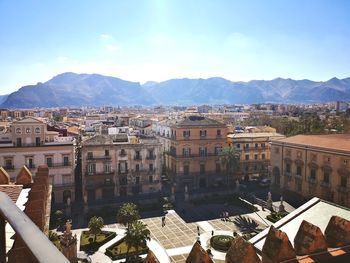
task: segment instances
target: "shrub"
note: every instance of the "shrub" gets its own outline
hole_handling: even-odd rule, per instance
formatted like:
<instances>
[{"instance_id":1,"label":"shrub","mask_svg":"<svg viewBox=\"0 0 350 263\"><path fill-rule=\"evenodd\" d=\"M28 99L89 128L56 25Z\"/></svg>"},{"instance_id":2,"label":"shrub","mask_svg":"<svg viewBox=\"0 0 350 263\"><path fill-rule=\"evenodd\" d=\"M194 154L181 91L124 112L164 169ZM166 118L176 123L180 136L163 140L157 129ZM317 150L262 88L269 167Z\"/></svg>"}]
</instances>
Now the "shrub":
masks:
<instances>
[{"instance_id":1,"label":"shrub","mask_svg":"<svg viewBox=\"0 0 350 263\"><path fill-rule=\"evenodd\" d=\"M224 235L214 235L210 240L210 245L216 250L223 252L227 252L230 247L232 242L234 238L232 236Z\"/></svg>"}]
</instances>

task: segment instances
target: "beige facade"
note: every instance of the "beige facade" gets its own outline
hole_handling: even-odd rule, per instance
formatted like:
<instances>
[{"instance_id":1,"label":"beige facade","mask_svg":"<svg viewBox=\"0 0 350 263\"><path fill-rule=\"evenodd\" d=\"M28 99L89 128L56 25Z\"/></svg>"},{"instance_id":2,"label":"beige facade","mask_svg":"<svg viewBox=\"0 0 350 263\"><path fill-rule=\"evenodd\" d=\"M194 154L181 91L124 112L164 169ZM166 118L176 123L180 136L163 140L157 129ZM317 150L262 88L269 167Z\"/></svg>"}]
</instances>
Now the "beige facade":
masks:
<instances>
[{"instance_id":1,"label":"beige facade","mask_svg":"<svg viewBox=\"0 0 350 263\"><path fill-rule=\"evenodd\" d=\"M169 123L164 132L160 131L159 135L162 139L163 143L167 149L165 149L165 158L164 163L173 183L175 183L178 189L182 189L186 186L190 189L195 189L223 185L227 183L227 176L221 166L220 157L221 150L227 145L226 139L227 131L226 125L217 121L197 115L189 115L180 120L175 120Z\"/></svg>"},{"instance_id":2,"label":"beige facade","mask_svg":"<svg viewBox=\"0 0 350 263\"><path fill-rule=\"evenodd\" d=\"M299 135L276 141L272 141L271 157L272 175L273 183L280 186L283 189L297 193L306 198L317 197L334 202L338 204L350 207L350 135L342 134L338 135Z\"/></svg>"},{"instance_id":3,"label":"beige facade","mask_svg":"<svg viewBox=\"0 0 350 263\"><path fill-rule=\"evenodd\" d=\"M240 164L239 171L236 173L238 177L242 178L263 177L268 177L268 169L270 162L270 144L271 140L281 139L286 137L284 135L273 132L257 132L255 133L245 132L243 133L236 133L227 135L228 144L234 147L240 151Z\"/></svg>"},{"instance_id":4,"label":"beige facade","mask_svg":"<svg viewBox=\"0 0 350 263\"><path fill-rule=\"evenodd\" d=\"M53 201L58 204L67 202L68 197L74 202L75 196L74 169L75 159L74 146L71 138L67 137L63 138L57 137L58 134L54 132L48 132L46 129L46 124L34 118L27 118L13 122L8 132L0 135L0 166L4 167L10 176L12 181L14 180L21 169L25 165L34 175L38 166L45 164L49 166L49 175L53 188Z\"/></svg>"},{"instance_id":5,"label":"beige facade","mask_svg":"<svg viewBox=\"0 0 350 263\"><path fill-rule=\"evenodd\" d=\"M106 200L121 196L140 194L153 193L158 192L161 186L160 181L161 166L160 161L161 156L160 152L161 144L155 139L139 139L133 136L128 136L125 134L120 135L110 136L98 135L83 141L82 144L82 171L84 199L89 203L94 201L103 199Z\"/></svg>"}]
</instances>

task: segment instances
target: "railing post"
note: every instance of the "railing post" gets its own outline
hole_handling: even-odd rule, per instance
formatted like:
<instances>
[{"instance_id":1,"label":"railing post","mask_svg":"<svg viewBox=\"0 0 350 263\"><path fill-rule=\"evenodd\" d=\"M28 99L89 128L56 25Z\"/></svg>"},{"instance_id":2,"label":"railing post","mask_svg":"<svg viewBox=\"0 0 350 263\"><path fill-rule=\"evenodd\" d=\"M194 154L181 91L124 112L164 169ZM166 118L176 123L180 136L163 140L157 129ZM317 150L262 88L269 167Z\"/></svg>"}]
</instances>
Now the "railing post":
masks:
<instances>
[{"instance_id":1,"label":"railing post","mask_svg":"<svg viewBox=\"0 0 350 263\"><path fill-rule=\"evenodd\" d=\"M6 238L5 223L5 219L0 215L0 249L0 263L6 263Z\"/></svg>"}]
</instances>

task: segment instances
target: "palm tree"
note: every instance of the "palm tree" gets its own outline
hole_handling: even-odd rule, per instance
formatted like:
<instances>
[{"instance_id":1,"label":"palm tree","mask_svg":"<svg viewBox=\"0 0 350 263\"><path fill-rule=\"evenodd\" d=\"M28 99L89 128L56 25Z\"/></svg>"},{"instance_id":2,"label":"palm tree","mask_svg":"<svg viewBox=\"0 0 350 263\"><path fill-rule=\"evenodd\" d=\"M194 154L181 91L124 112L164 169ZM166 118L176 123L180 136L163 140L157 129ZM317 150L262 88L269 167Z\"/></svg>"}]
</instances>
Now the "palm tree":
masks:
<instances>
[{"instance_id":1,"label":"palm tree","mask_svg":"<svg viewBox=\"0 0 350 263\"><path fill-rule=\"evenodd\" d=\"M240 162L240 151L236 148L232 146L231 146L223 148L223 149L220 155L221 155L220 159L221 165L225 166L226 167L227 179L227 184L228 186L230 182L229 177L230 174L234 174L238 170Z\"/></svg>"},{"instance_id":2,"label":"palm tree","mask_svg":"<svg viewBox=\"0 0 350 263\"><path fill-rule=\"evenodd\" d=\"M129 227L126 232L125 241L127 245L127 256L126 260L128 261L128 254L131 247L134 247L136 251L136 257L138 256L139 252L139 248L145 246L148 239L149 241L150 239L150 232L148 228L147 230L147 225L140 221L137 221L129 225Z\"/></svg>"},{"instance_id":3,"label":"palm tree","mask_svg":"<svg viewBox=\"0 0 350 263\"><path fill-rule=\"evenodd\" d=\"M126 203L122 205L118 212L117 217L117 221L127 227L128 230L131 224L136 221L140 218L137 208L136 204L132 203Z\"/></svg>"},{"instance_id":4,"label":"palm tree","mask_svg":"<svg viewBox=\"0 0 350 263\"><path fill-rule=\"evenodd\" d=\"M97 217L95 216L91 218L88 224L89 230L90 233L95 235L94 241L95 243L96 239L97 234L101 233L101 229L103 228L104 224L103 218L101 217Z\"/></svg>"}]
</instances>

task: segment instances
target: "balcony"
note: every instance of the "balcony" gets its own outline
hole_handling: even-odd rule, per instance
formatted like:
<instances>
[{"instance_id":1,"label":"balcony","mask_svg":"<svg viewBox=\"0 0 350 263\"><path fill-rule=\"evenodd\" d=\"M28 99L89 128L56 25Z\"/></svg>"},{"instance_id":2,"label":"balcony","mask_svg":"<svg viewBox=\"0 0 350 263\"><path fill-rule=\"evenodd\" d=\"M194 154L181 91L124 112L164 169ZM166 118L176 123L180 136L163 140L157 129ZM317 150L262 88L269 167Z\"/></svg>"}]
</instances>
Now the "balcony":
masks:
<instances>
[{"instance_id":1,"label":"balcony","mask_svg":"<svg viewBox=\"0 0 350 263\"><path fill-rule=\"evenodd\" d=\"M154 155L149 155L145 158L148 160L155 160L156 159L156 155L152 154Z\"/></svg>"},{"instance_id":2,"label":"balcony","mask_svg":"<svg viewBox=\"0 0 350 263\"><path fill-rule=\"evenodd\" d=\"M86 172L85 175L89 177L95 176L99 177L104 176L109 176L114 175L114 171L97 171L99 172L94 171L92 172Z\"/></svg>"},{"instance_id":3,"label":"balcony","mask_svg":"<svg viewBox=\"0 0 350 263\"><path fill-rule=\"evenodd\" d=\"M321 187L330 188L331 186L329 182L321 181L320 185Z\"/></svg>"},{"instance_id":4,"label":"balcony","mask_svg":"<svg viewBox=\"0 0 350 263\"><path fill-rule=\"evenodd\" d=\"M317 183L316 178L314 178L308 177L308 180L307 180L309 184L316 185L317 185Z\"/></svg>"},{"instance_id":5,"label":"balcony","mask_svg":"<svg viewBox=\"0 0 350 263\"><path fill-rule=\"evenodd\" d=\"M342 193L348 193L348 191L347 187L339 185L337 188L338 191Z\"/></svg>"},{"instance_id":6,"label":"balcony","mask_svg":"<svg viewBox=\"0 0 350 263\"><path fill-rule=\"evenodd\" d=\"M6 257L6 249L5 226L5 221L9 223L16 233L16 234L25 244L30 251L32 255L36 258L37 262L48 262L69 263L68 259L61 253L45 235L31 220L26 214L19 209L5 193L0 192L0 232L2 233L0 237L0 242L1 246L0 251L0 262L7 262Z\"/></svg>"},{"instance_id":7,"label":"balcony","mask_svg":"<svg viewBox=\"0 0 350 263\"><path fill-rule=\"evenodd\" d=\"M295 178L297 178L302 179L302 175L300 174L295 174Z\"/></svg>"},{"instance_id":8,"label":"balcony","mask_svg":"<svg viewBox=\"0 0 350 263\"><path fill-rule=\"evenodd\" d=\"M59 168L64 167L71 168L72 164L71 162L65 162L61 163L54 163L48 164L46 165L50 168Z\"/></svg>"},{"instance_id":9,"label":"balcony","mask_svg":"<svg viewBox=\"0 0 350 263\"><path fill-rule=\"evenodd\" d=\"M125 152L120 152L119 155L121 157L126 157L127 155L127 153Z\"/></svg>"},{"instance_id":10,"label":"balcony","mask_svg":"<svg viewBox=\"0 0 350 263\"><path fill-rule=\"evenodd\" d=\"M122 170L124 171L120 170L119 169L118 174L126 174L130 171L128 170Z\"/></svg>"},{"instance_id":11,"label":"balcony","mask_svg":"<svg viewBox=\"0 0 350 263\"><path fill-rule=\"evenodd\" d=\"M142 161L142 157L139 155L140 156L135 155L134 158L134 160L137 160Z\"/></svg>"},{"instance_id":12,"label":"balcony","mask_svg":"<svg viewBox=\"0 0 350 263\"><path fill-rule=\"evenodd\" d=\"M87 159L89 161L93 161L106 160L110 160L111 158L111 156L109 155L106 155L102 156L88 156Z\"/></svg>"},{"instance_id":13,"label":"balcony","mask_svg":"<svg viewBox=\"0 0 350 263\"><path fill-rule=\"evenodd\" d=\"M290 172L286 172L283 174L287 177L290 177L291 179L292 176Z\"/></svg>"},{"instance_id":14,"label":"balcony","mask_svg":"<svg viewBox=\"0 0 350 263\"><path fill-rule=\"evenodd\" d=\"M3 168L6 170L11 171L9 170L14 170L14 168L15 170L14 165L7 165Z\"/></svg>"}]
</instances>

